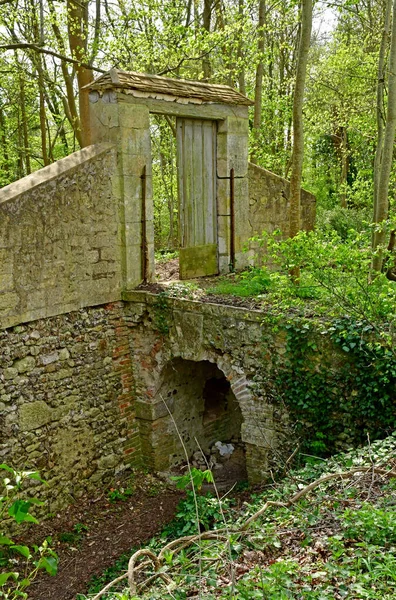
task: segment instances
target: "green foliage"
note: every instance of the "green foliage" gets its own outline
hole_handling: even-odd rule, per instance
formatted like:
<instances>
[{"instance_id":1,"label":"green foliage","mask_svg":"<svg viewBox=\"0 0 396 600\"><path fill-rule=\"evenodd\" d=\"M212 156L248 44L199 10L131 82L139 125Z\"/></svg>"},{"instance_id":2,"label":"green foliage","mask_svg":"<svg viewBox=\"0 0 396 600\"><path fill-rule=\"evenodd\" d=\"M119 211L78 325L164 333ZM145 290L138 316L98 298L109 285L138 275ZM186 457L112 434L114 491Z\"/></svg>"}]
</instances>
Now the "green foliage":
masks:
<instances>
[{"instance_id":1,"label":"green foliage","mask_svg":"<svg viewBox=\"0 0 396 600\"><path fill-rule=\"evenodd\" d=\"M389 330L390 323L396 319L396 287L382 274L370 278L370 271L373 254L370 249L371 228L365 228L359 233L351 228L344 240L334 229L322 232L301 232L293 238L281 239L279 231L270 236L264 235L254 240L266 245L273 264L279 268L278 274L272 277L272 288L278 291L278 297L285 297L282 307L286 309L288 297L294 294L298 296L302 288L311 288L319 301L315 303L315 313L337 317L347 315L356 319L363 319L372 323L379 332ZM281 277L285 277L294 267L301 267L301 284L297 287ZM389 222L379 225L389 231L393 228L394 223ZM288 288L292 293L286 294Z\"/></svg>"},{"instance_id":2,"label":"green foliage","mask_svg":"<svg viewBox=\"0 0 396 600\"><path fill-rule=\"evenodd\" d=\"M168 303L168 294L165 292L161 292L157 297L154 306L155 315L154 320L154 325L158 332L166 336L169 332L169 319L170 317Z\"/></svg>"},{"instance_id":3,"label":"green foliage","mask_svg":"<svg viewBox=\"0 0 396 600\"><path fill-rule=\"evenodd\" d=\"M373 440L396 428L396 408L394 400L394 392L396 384L396 357L390 347L380 340L376 340L374 328L370 324L346 318L336 319L322 328L307 322L303 325L289 324L285 326L287 337L285 361L276 368L276 385L296 424L296 429L302 441L302 448L311 453L321 456L334 452L339 444L362 444L367 438L368 433ZM320 347L324 342L324 335L328 336L339 352L337 367L331 366Z\"/></svg>"},{"instance_id":4,"label":"green foliage","mask_svg":"<svg viewBox=\"0 0 396 600\"><path fill-rule=\"evenodd\" d=\"M155 252L155 262L158 263L165 263L173 259L174 259L178 258L179 254L180 253L176 250L166 249L160 249Z\"/></svg>"},{"instance_id":5,"label":"green foliage","mask_svg":"<svg viewBox=\"0 0 396 600\"><path fill-rule=\"evenodd\" d=\"M206 600L296 599L331 600L342 598L381 600L394 600L396 592L395 520L394 494L395 480L383 480L370 471L364 477L360 471L347 483L336 478L323 484L291 506L285 505L291 496L322 476L342 472L348 469L389 465L394 458L396 450L396 433L385 440L374 442L370 446L335 456L330 459L292 471L281 482L275 482L247 498L240 510L226 511L224 515L231 535L225 540L203 540L176 553L169 551L161 569L174 581L175 587L165 587L159 578L155 579L150 588L139 593L140 600L182 600L200 594ZM285 504L270 507L252 522L248 530L240 534L238 530L248 517L256 513L269 500ZM108 600L132 600L127 591L109 594ZM150 547L158 553L167 541L158 539L150 541ZM232 584L232 568L235 578Z\"/></svg>"},{"instance_id":6,"label":"green foliage","mask_svg":"<svg viewBox=\"0 0 396 600\"><path fill-rule=\"evenodd\" d=\"M271 285L271 276L265 268L253 268L236 275L231 279L224 279L223 281L219 281L215 286L206 288L207 293L217 295L231 295L239 297L254 297L266 293Z\"/></svg>"},{"instance_id":7,"label":"green foliage","mask_svg":"<svg viewBox=\"0 0 396 600\"><path fill-rule=\"evenodd\" d=\"M29 480L44 483L37 471L18 471L3 463L0 468L6 474L1 478L0 513L0 565L3 571L0 575L0 598L11 600L28 597L25 591L33 581L39 570L44 570L51 575L55 575L57 571L57 557L55 553L50 547L50 539L45 540L39 547L35 545L31 548L15 543L7 533L13 521L16 525L16 531L20 533L20 526L25 523L38 523L37 519L30 514L31 507L44 505L36 498L26 496L24 490L25 485Z\"/></svg>"},{"instance_id":8,"label":"green foliage","mask_svg":"<svg viewBox=\"0 0 396 600\"><path fill-rule=\"evenodd\" d=\"M82 523L78 523L73 526L73 531L69 532L62 532L58 535L58 539L63 542L75 545L80 543L83 538L85 533L89 531L89 527Z\"/></svg>"},{"instance_id":9,"label":"green foliage","mask_svg":"<svg viewBox=\"0 0 396 600\"><path fill-rule=\"evenodd\" d=\"M197 533L197 529L202 531L216 527L216 523L222 523L222 511L230 504L229 500L220 501L210 493L203 495L197 495L205 482L214 483L213 474L209 469L202 471L193 467L189 472L182 476L172 477L176 484L178 489L187 489L186 493L186 498L180 501L177 511L175 520L166 527L164 531L164 536L178 537ZM194 487L194 491L186 488L190 486ZM199 522L197 525L197 512L199 516Z\"/></svg>"},{"instance_id":10,"label":"green foliage","mask_svg":"<svg viewBox=\"0 0 396 600\"><path fill-rule=\"evenodd\" d=\"M134 493L134 491L133 487L123 487L119 488L110 488L110 489L107 494L107 497L110 502L113 502L124 501L131 497Z\"/></svg>"}]
</instances>

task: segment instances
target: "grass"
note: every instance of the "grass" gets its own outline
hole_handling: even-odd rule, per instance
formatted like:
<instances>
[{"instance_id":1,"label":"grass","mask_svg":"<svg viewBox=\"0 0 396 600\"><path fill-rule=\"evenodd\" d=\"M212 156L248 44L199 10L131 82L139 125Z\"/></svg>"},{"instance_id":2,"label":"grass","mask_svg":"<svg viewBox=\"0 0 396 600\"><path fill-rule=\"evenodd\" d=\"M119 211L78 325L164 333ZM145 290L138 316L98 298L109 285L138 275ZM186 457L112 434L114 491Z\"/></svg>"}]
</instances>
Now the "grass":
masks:
<instances>
[{"instance_id":1,"label":"grass","mask_svg":"<svg viewBox=\"0 0 396 600\"><path fill-rule=\"evenodd\" d=\"M346 598L352 600L393 600L396 596L396 480L373 472L357 472L347 480L335 479L321 485L291 506L272 506L251 524L250 528L242 535L236 533L244 522L269 500L285 503L295 493L323 475L377 464L385 470L396 469L396 434L363 449L341 454L331 459L311 462L301 469L289 472L287 477L251 495L242 508L236 509L231 502L224 502L222 507L229 528L235 532L230 534L226 543L218 539L202 541L182 550L176 554L168 553L162 569L174 582L174 587L168 588L159 578L137 596L142 600L184 600L199 592L203 600L253 600L257 598L269 600L305 599L312 600L336 600ZM179 509L179 521L193 518L195 507L186 505L186 499ZM119 595L114 591L105 595L106 600L132 599L122 584ZM167 541L160 536L150 541L150 548L157 554ZM176 532L180 532L184 522L178 522ZM125 570L125 558L119 566ZM219 521L216 527L224 527L223 523ZM112 577L120 573L112 571ZM202 576L199 582L199 568Z\"/></svg>"},{"instance_id":2,"label":"grass","mask_svg":"<svg viewBox=\"0 0 396 600\"><path fill-rule=\"evenodd\" d=\"M214 295L230 295L243 298L250 297L255 297L267 293L271 284L270 274L264 269L254 268L255 269L250 269L240 274L234 275L230 277L220 279L216 285L207 288L206 293Z\"/></svg>"}]
</instances>

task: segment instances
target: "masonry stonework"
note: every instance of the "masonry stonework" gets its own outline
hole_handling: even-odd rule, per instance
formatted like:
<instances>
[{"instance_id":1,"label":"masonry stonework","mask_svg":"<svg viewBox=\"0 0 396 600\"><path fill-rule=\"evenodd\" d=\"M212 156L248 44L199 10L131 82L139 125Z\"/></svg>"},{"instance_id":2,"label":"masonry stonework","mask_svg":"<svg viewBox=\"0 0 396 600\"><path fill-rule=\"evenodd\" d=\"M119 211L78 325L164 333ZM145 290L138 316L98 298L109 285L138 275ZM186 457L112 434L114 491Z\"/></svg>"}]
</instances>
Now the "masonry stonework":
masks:
<instances>
[{"instance_id":1,"label":"masonry stonework","mask_svg":"<svg viewBox=\"0 0 396 600\"><path fill-rule=\"evenodd\" d=\"M124 308L122 303L113 303L101 307L85 309L60 316L39 320L0 331L0 418L1 424L0 461L21 469L38 469L49 484L47 511L53 512L76 500L79 496L109 483L114 475L130 465L140 465L140 449L133 408L134 396L129 339L123 316Z\"/></svg>"},{"instance_id":2,"label":"masonry stonework","mask_svg":"<svg viewBox=\"0 0 396 600\"><path fill-rule=\"evenodd\" d=\"M266 232L270 234L277 230L281 231L284 237L289 236L290 194L290 182L283 178L271 172L249 162L248 178L249 186L249 213L248 220L250 229L246 239ZM316 216L316 201L315 196L302 188L301 193L301 229L309 231L314 229ZM265 252L265 246L261 248L252 243L250 244L261 258Z\"/></svg>"},{"instance_id":3,"label":"masonry stonework","mask_svg":"<svg viewBox=\"0 0 396 600\"><path fill-rule=\"evenodd\" d=\"M0 193L0 328L62 313L119 299L122 285L122 246L119 204L112 191L112 176L115 169L115 152L110 144L100 144L85 149L3 188Z\"/></svg>"}]
</instances>

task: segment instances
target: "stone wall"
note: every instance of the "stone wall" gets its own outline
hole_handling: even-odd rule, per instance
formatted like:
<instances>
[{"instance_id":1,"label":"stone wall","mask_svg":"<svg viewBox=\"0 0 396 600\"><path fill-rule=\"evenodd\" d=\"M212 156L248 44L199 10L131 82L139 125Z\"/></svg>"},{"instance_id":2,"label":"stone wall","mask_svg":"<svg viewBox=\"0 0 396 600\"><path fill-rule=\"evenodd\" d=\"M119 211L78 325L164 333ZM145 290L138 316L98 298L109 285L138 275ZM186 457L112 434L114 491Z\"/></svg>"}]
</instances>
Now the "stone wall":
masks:
<instances>
[{"instance_id":1,"label":"stone wall","mask_svg":"<svg viewBox=\"0 0 396 600\"><path fill-rule=\"evenodd\" d=\"M92 306L120 299L122 272L122 229L120 225L119 206L112 190L112 176L115 169L115 152L110 144L102 144L87 148L3 188L0 192L0 328L45 317L69 312L85 306Z\"/></svg>"},{"instance_id":2,"label":"stone wall","mask_svg":"<svg viewBox=\"0 0 396 600\"><path fill-rule=\"evenodd\" d=\"M246 447L246 467L251 482L263 480L282 452L287 453L291 441L287 413L269 397L270 387L264 384L271 358L266 352L261 312L230 307L169 298L165 300L160 297L142 292L129 292L124 295L126 302L126 321L130 330L134 379L136 387L136 415L141 437L143 463L148 467L164 470L184 459L183 450L176 432L175 422L189 454L197 449L195 435L205 445L212 443L203 423L204 415L202 393L205 383L213 376L207 369L207 363L218 369L230 383L232 393L238 403L243 422L237 420L238 432L231 427L223 431L224 435L240 438ZM271 335L271 346L281 355L284 351L285 343L283 335ZM174 418L169 416L164 399Z\"/></svg>"},{"instance_id":3,"label":"stone wall","mask_svg":"<svg viewBox=\"0 0 396 600\"><path fill-rule=\"evenodd\" d=\"M249 212L250 236L259 235L264 231L270 233L276 230L281 230L285 237L289 235L289 212L290 182L283 178L254 164L249 163L248 177L249 183L249 199L250 207ZM302 189L301 198L301 228L308 231L314 229L316 214L316 200L314 195Z\"/></svg>"},{"instance_id":4,"label":"stone wall","mask_svg":"<svg viewBox=\"0 0 396 600\"><path fill-rule=\"evenodd\" d=\"M53 512L75 500L84 493L108 485L116 473L123 470L126 465L137 465L140 461L140 447L132 405L134 393L128 332L123 319L124 309L122 302L78 311L17 326L0 331L0 426L2 434L0 441L0 461L22 469L38 469L49 484L47 511Z\"/></svg>"}]
</instances>

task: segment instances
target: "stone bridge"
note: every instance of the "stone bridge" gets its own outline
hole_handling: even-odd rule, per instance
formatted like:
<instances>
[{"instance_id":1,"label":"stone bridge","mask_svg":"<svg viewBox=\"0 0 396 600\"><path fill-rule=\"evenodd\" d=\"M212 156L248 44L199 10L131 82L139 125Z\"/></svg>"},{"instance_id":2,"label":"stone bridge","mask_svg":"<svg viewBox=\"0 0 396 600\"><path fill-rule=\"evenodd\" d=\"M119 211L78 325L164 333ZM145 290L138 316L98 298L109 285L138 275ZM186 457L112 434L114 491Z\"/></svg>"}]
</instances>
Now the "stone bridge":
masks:
<instances>
[{"instance_id":1,"label":"stone bridge","mask_svg":"<svg viewBox=\"0 0 396 600\"><path fill-rule=\"evenodd\" d=\"M0 190L0 460L16 467L38 469L50 484L51 512L90 490L106 484L129 465L165 470L185 459L181 438L188 454L194 453L197 438L205 452L215 440L236 440L245 446L247 474L253 482L263 478L287 437L287 418L271 396L264 366L270 364L271 354L263 340L262 315L242 309L150 295L133 290L143 281L154 277L154 246L149 114L175 115L181 127L185 173L189 173L187 135L206 136L210 128L212 214L210 237L200 242L201 228L184 238L184 271L210 263L212 272L228 272L229 264L240 268L251 259L241 251L252 235L287 227L289 182L247 162L248 100L226 87L111 72L92 88L91 99L95 143ZM302 193L301 214L303 227L312 228L316 211L313 195ZM194 189L183 188L186 213L197 206ZM281 353L282 339L273 341Z\"/></svg>"}]
</instances>

